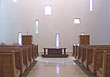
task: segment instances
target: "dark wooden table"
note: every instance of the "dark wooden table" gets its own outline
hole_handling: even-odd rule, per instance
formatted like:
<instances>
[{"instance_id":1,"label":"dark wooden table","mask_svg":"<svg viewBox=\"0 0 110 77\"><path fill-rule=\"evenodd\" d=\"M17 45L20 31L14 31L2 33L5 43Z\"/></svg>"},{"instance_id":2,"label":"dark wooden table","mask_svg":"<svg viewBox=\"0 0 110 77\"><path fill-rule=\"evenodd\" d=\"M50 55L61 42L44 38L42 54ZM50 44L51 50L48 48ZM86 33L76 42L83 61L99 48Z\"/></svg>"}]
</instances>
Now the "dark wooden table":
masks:
<instances>
[{"instance_id":1,"label":"dark wooden table","mask_svg":"<svg viewBox=\"0 0 110 77\"><path fill-rule=\"evenodd\" d=\"M44 48L44 55L43 53L42 57L49 57L47 58L51 57L56 58L58 57L61 58L68 57L68 55L66 53L66 48Z\"/></svg>"}]
</instances>

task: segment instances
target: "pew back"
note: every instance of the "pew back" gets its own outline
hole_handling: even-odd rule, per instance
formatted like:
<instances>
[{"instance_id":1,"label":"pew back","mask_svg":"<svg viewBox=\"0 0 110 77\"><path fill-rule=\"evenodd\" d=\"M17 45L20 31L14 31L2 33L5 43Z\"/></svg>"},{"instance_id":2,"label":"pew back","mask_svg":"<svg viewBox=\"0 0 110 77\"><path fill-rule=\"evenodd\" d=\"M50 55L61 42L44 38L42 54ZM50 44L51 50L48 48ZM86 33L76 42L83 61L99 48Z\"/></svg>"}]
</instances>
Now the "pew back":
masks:
<instances>
[{"instance_id":1,"label":"pew back","mask_svg":"<svg viewBox=\"0 0 110 77\"><path fill-rule=\"evenodd\" d=\"M21 48L15 47L0 47L0 52L3 52L3 50L6 50L4 52L6 52L7 50L12 51L10 50L14 50L15 54L15 59L16 67L19 71L20 69L20 73L23 74L26 68L26 67L23 62L23 53Z\"/></svg>"},{"instance_id":2,"label":"pew back","mask_svg":"<svg viewBox=\"0 0 110 77\"><path fill-rule=\"evenodd\" d=\"M2 52L0 52L0 77L19 77L20 73L20 70L19 72L17 68L16 70L15 59L15 53L11 51L5 51L8 53L4 53L4 51ZM17 71L17 72L16 73L16 71Z\"/></svg>"}]
</instances>

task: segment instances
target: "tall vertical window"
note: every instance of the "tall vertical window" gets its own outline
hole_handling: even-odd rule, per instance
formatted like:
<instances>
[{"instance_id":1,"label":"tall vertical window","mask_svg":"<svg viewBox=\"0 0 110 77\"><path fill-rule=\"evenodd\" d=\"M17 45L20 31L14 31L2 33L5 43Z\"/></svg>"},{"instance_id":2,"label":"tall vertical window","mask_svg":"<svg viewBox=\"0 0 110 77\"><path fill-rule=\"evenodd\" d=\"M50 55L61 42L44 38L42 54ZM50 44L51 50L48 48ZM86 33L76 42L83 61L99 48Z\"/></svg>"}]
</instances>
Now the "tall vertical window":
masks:
<instances>
[{"instance_id":1,"label":"tall vertical window","mask_svg":"<svg viewBox=\"0 0 110 77\"><path fill-rule=\"evenodd\" d=\"M35 20L36 24L36 33L38 33L38 27L39 23L38 19Z\"/></svg>"},{"instance_id":2,"label":"tall vertical window","mask_svg":"<svg viewBox=\"0 0 110 77\"><path fill-rule=\"evenodd\" d=\"M52 5L45 5L45 15L51 15L51 8L52 10L51 6Z\"/></svg>"},{"instance_id":3,"label":"tall vertical window","mask_svg":"<svg viewBox=\"0 0 110 77\"><path fill-rule=\"evenodd\" d=\"M56 33L56 47L59 47L60 43L60 33Z\"/></svg>"},{"instance_id":4,"label":"tall vertical window","mask_svg":"<svg viewBox=\"0 0 110 77\"><path fill-rule=\"evenodd\" d=\"M19 45L22 45L22 36L21 32L18 32L18 39Z\"/></svg>"},{"instance_id":5,"label":"tall vertical window","mask_svg":"<svg viewBox=\"0 0 110 77\"><path fill-rule=\"evenodd\" d=\"M93 0L90 0L90 11L93 11Z\"/></svg>"}]
</instances>

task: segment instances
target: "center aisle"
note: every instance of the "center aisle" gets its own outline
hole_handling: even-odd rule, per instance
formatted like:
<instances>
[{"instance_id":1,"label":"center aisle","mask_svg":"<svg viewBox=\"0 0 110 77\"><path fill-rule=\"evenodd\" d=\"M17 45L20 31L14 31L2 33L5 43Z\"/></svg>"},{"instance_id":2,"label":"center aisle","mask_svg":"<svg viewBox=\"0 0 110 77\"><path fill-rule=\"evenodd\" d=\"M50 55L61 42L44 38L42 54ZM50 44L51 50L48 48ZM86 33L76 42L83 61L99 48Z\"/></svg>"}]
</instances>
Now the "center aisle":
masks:
<instances>
[{"instance_id":1,"label":"center aisle","mask_svg":"<svg viewBox=\"0 0 110 77\"><path fill-rule=\"evenodd\" d=\"M37 60L37 62L30 72L27 76L28 77L89 77L83 72L84 71L80 69L80 67L73 62L73 57L63 58L46 58L38 57Z\"/></svg>"}]
</instances>

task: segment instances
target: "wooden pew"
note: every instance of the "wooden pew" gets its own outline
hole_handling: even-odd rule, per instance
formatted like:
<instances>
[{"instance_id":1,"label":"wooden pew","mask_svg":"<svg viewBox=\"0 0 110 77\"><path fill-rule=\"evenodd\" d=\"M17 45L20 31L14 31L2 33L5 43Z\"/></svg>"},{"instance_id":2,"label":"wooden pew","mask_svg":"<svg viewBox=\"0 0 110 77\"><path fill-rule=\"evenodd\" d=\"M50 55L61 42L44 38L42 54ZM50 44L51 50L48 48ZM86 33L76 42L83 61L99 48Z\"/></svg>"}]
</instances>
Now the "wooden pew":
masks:
<instances>
[{"instance_id":1,"label":"wooden pew","mask_svg":"<svg viewBox=\"0 0 110 77\"><path fill-rule=\"evenodd\" d=\"M110 77L110 51L105 51L103 54L103 62L100 64L102 64L102 68L99 68L97 71L97 77Z\"/></svg>"},{"instance_id":2,"label":"wooden pew","mask_svg":"<svg viewBox=\"0 0 110 77\"><path fill-rule=\"evenodd\" d=\"M97 72L96 71L102 67L102 64L101 66L103 59L102 61L102 56L105 50L110 50L110 45L81 45L77 48L79 49L77 52L77 58L79 62L83 64L86 68L87 69L89 69L93 74Z\"/></svg>"},{"instance_id":3,"label":"wooden pew","mask_svg":"<svg viewBox=\"0 0 110 77\"><path fill-rule=\"evenodd\" d=\"M97 70L102 67L102 64L101 64L103 60L103 56L104 50L102 49L94 49L93 51L93 55L92 60L90 65L89 63L89 68L90 70L93 74L96 73ZM109 48L109 50L110 50L110 49Z\"/></svg>"},{"instance_id":4,"label":"wooden pew","mask_svg":"<svg viewBox=\"0 0 110 77\"><path fill-rule=\"evenodd\" d=\"M19 71L16 67L15 58L15 52L7 50L8 51L4 51L0 52L0 77L19 77L20 75L20 69Z\"/></svg>"},{"instance_id":5,"label":"wooden pew","mask_svg":"<svg viewBox=\"0 0 110 77\"><path fill-rule=\"evenodd\" d=\"M31 45L24 45L21 47L28 47L28 52L29 50L28 54L29 53L28 55L30 63L32 64L33 62L33 60L34 62L38 55L38 45L33 45L35 44Z\"/></svg>"},{"instance_id":6,"label":"wooden pew","mask_svg":"<svg viewBox=\"0 0 110 77\"><path fill-rule=\"evenodd\" d=\"M34 56L35 60L39 55L38 52L38 45L33 45Z\"/></svg>"},{"instance_id":7,"label":"wooden pew","mask_svg":"<svg viewBox=\"0 0 110 77\"><path fill-rule=\"evenodd\" d=\"M85 58L83 60L83 64L88 71L88 64L89 66L92 62L93 56L93 48L86 48L86 51L83 52L86 52L82 54L85 54Z\"/></svg>"},{"instance_id":8,"label":"wooden pew","mask_svg":"<svg viewBox=\"0 0 110 77\"><path fill-rule=\"evenodd\" d=\"M73 44L73 51L72 56L75 57L76 48L76 44Z\"/></svg>"},{"instance_id":9,"label":"wooden pew","mask_svg":"<svg viewBox=\"0 0 110 77\"><path fill-rule=\"evenodd\" d=\"M79 49L78 56L78 60L82 65L83 63L83 62L86 57L86 47L80 46Z\"/></svg>"},{"instance_id":10,"label":"wooden pew","mask_svg":"<svg viewBox=\"0 0 110 77\"><path fill-rule=\"evenodd\" d=\"M11 50L9 51L14 50L15 54L15 62L17 65L17 69L21 70L20 71L21 76L24 72L26 68L26 66L23 61L23 53L22 48L14 47L0 47L0 53L3 52L4 49L5 51L9 50Z\"/></svg>"},{"instance_id":11,"label":"wooden pew","mask_svg":"<svg viewBox=\"0 0 110 77\"><path fill-rule=\"evenodd\" d=\"M25 64L27 69L28 69L30 65L29 57L28 54L29 56L29 51L27 47L22 47L23 55L23 63Z\"/></svg>"},{"instance_id":12,"label":"wooden pew","mask_svg":"<svg viewBox=\"0 0 110 77\"><path fill-rule=\"evenodd\" d=\"M79 45L77 48L77 54L76 58L79 62L80 64L81 62L81 65L86 57L86 53L85 55L86 51L85 53L86 49L86 46L90 46L88 45Z\"/></svg>"},{"instance_id":13,"label":"wooden pew","mask_svg":"<svg viewBox=\"0 0 110 77\"><path fill-rule=\"evenodd\" d=\"M75 44L73 44L73 54L72 54L75 59L77 58L77 54L79 49L79 45Z\"/></svg>"},{"instance_id":14,"label":"wooden pew","mask_svg":"<svg viewBox=\"0 0 110 77\"><path fill-rule=\"evenodd\" d=\"M3 47L14 48L20 48L23 52L22 51L23 55L23 62L26 66L27 69L30 65L30 63L28 55L29 54L28 47L23 47L18 45L18 46L15 45L11 46L13 45L9 45L7 46L0 46L0 47L5 48Z\"/></svg>"},{"instance_id":15,"label":"wooden pew","mask_svg":"<svg viewBox=\"0 0 110 77\"><path fill-rule=\"evenodd\" d=\"M80 46L78 45L76 45L75 50L75 56L73 56L77 59L75 60L78 60L78 54Z\"/></svg>"},{"instance_id":16,"label":"wooden pew","mask_svg":"<svg viewBox=\"0 0 110 77\"><path fill-rule=\"evenodd\" d=\"M28 47L28 57L30 58L28 58L30 62L30 64L32 64L34 60L33 55L33 46L31 45L24 45L21 47Z\"/></svg>"},{"instance_id":17,"label":"wooden pew","mask_svg":"<svg viewBox=\"0 0 110 77\"><path fill-rule=\"evenodd\" d=\"M86 68L87 70L88 68L88 66L91 62L92 58L91 58L93 55L92 50L93 52L93 48L100 49L110 49L110 45L81 45L81 50L82 48L81 52L80 61L82 61L82 63Z\"/></svg>"},{"instance_id":18,"label":"wooden pew","mask_svg":"<svg viewBox=\"0 0 110 77\"><path fill-rule=\"evenodd\" d=\"M84 64L84 66L88 69L89 67L89 69L93 74L97 72L95 71L100 68L101 66L102 68L101 62L102 64L102 56L104 52L104 50L110 50L110 49L107 45L107 48L106 46L104 47L101 46L97 47L92 47L94 48L90 47L88 48L86 52L86 58L83 64Z\"/></svg>"}]
</instances>

